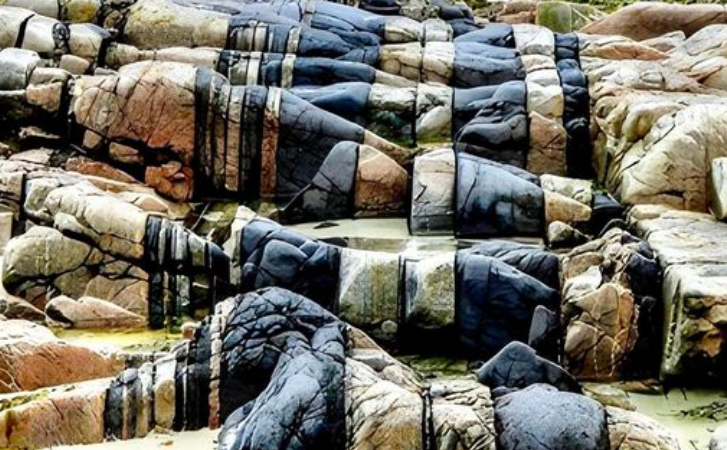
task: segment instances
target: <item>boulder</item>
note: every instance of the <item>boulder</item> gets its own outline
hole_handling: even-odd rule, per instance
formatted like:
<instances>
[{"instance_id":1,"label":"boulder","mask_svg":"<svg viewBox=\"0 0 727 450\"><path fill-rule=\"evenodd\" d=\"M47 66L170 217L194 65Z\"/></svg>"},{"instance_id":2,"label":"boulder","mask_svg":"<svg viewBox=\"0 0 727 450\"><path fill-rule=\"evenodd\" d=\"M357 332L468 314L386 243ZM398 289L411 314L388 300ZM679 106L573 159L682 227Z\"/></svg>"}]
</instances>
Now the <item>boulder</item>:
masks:
<instances>
[{"instance_id":1,"label":"boulder","mask_svg":"<svg viewBox=\"0 0 727 450\"><path fill-rule=\"evenodd\" d=\"M8 319L20 319L42 324L44 323L46 318L43 312L25 300L14 296L0 297L0 313Z\"/></svg>"},{"instance_id":2,"label":"boulder","mask_svg":"<svg viewBox=\"0 0 727 450\"><path fill-rule=\"evenodd\" d=\"M354 205L357 211L357 216L385 215L396 215L405 211L406 195L408 191L408 176L406 170L390 157L368 145L359 146L358 166L355 183Z\"/></svg>"},{"instance_id":3,"label":"boulder","mask_svg":"<svg viewBox=\"0 0 727 450\"><path fill-rule=\"evenodd\" d=\"M657 37L673 31L683 31L688 37L706 26L717 23L727 23L727 13L722 5L714 4L686 5L655 2L641 2L624 7L602 19L585 26L581 31L585 33L596 34L625 36L635 40L643 40Z\"/></svg>"},{"instance_id":4,"label":"boulder","mask_svg":"<svg viewBox=\"0 0 727 450\"><path fill-rule=\"evenodd\" d=\"M3 262L3 283L9 291L26 299L38 308L45 308L48 294L48 284L58 289L62 294L78 298L85 296L101 297L135 314L147 315L148 284L146 272L135 266L103 255L101 251L81 241L69 238L56 229L38 226L11 241L8 246ZM45 255L57 255L50 259Z\"/></svg>"},{"instance_id":5,"label":"boulder","mask_svg":"<svg viewBox=\"0 0 727 450\"><path fill-rule=\"evenodd\" d=\"M554 221L548 225L547 236L547 241L549 246L554 249L561 248L571 248L585 243L588 241L588 237L568 224L558 221Z\"/></svg>"},{"instance_id":6,"label":"boulder","mask_svg":"<svg viewBox=\"0 0 727 450\"><path fill-rule=\"evenodd\" d=\"M724 295L727 261L722 243L727 233L727 226L715 220L711 215L678 211L661 211L657 217L640 219L637 224L638 233L645 236L658 257L664 273L663 293L667 333L665 340L661 370L663 376L686 376L697 377L718 376L724 371L725 357L723 350L724 322Z\"/></svg>"},{"instance_id":7,"label":"boulder","mask_svg":"<svg viewBox=\"0 0 727 450\"><path fill-rule=\"evenodd\" d=\"M548 224L558 221L573 225L584 224L590 220L592 212L590 208L582 203L560 194L552 191L545 190L544 195L545 221Z\"/></svg>"},{"instance_id":8,"label":"boulder","mask_svg":"<svg viewBox=\"0 0 727 450\"><path fill-rule=\"evenodd\" d=\"M480 382L492 389L503 387L509 388L522 389L534 384L548 384L561 390L580 393L581 389L576 380L562 368L554 363L538 356L534 350L525 344L518 342L511 342L478 370L477 375Z\"/></svg>"},{"instance_id":9,"label":"boulder","mask_svg":"<svg viewBox=\"0 0 727 450\"><path fill-rule=\"evenodd\" d=\"M585 205L591 207L593 200L593 185L592 181L588 180L577 179L564 177L551 174L545 174L540 176L540 186L546 191L554 192L577 201Z\"/></svg>"},{"instance_id":10,"label":"boulder","mask_svg":"<svg viewBox=\"0 0 727 450\"><path fill-rule=\"evenodd\" d=\"M600 404L582 395L560 391L548 385L537 384L529 387L497 398L495 405L496 426L498 430L498 448L509 450L523 449L532 450L558 449L565 450L609 450L609 435L606 412Z\"/></svg>"},{"instance_id":11,"label":"boulder","mask_svg":"<svg viewBox=\"0 0 727 450\"><path fill-rule=\"evenodd\" d=\"M83 297L77 300L63 295L52 299L46 306L46 313L49 318L63 326L74 328L96 328L100 329L119 328L137 328L146 326L147 322L145 317L131 312L110 302L91 297Z\"/></svg>"},{"instance_id":12,"label":"boulder","mask_svg":"<svg viewBox=\"0 0 727 450\"><path fill-rule=\"evenodd\" d=\"M345 443L346 410L344 378L350 372L345 370L345 324L313 302L290 292L273 288L227 300L235 303L236 313L228 317L221 343L223 352L228 352L219 392L221 418L227 418L220 437L221 449L250 448L286 448L290 446L304 449L337 448Z\"/></svg>"}]
</instances>

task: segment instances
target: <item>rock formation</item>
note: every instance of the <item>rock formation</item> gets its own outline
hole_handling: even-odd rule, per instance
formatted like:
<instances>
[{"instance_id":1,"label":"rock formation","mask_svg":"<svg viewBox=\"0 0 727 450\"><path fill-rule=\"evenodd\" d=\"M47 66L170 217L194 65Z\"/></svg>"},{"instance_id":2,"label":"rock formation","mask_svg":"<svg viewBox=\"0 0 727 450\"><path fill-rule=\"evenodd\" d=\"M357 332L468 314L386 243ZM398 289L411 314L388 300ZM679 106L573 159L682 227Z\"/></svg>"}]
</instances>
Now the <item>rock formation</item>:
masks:
<instances>
[{"instance_id":1,"label":"rock formation","mask_svg":"<svg viewBox=\"0 0 727 450\"><path fill-rule=\"evenodd\" d=\"M112 380L93 382L39 396L17 397L17 405L0 410L3 445L33 448L74 442L93 443L108 437L127 439L144 436L155 426L186 430L222 426L219 442L220 449L253 448L276 449L304 448L361 449L376 445L394 449L417 447L482 449L497 448L516 449L520 442L531 442L532 448L609 448L609 435L631 434L636 425L642 438L672 442L672 438L656 425L636 413L607 408L582 395L560 391L545 384L533 384L493 397L488 387L470 379L424 382L412 371L387 354L360 331L345 324L313 301L279 288L268 288L225 300L195 333L193 340L181 342L169 355L135 369L128 369ZM34 435L28 430L57 418L52 431ZM71 425L76 420L94 425L76 431ZM20 421L7 421L8 417L25 418Z\"/></svg>"},{"instance_id":2,"label":"rock formation","mask_svg":"<svg viewBox=\"0 0 727 450\"><path fill-rule=\"evenodd\" d=\"M486 5L489 22L463 4L441 0L374 0L331 2L319 0L29 0L0 0L0 246L3 288L0 292L0 448L35 448L141 438L156 429L189 430L220 427L219 450L364 450L679 449L671 433L640 413L617 408L602 387L579 383L661 379L666 387L725 376L725 245L727 129L727 28L723 5L636 4L608 15L582 5L521 0ZM63 340L59 328L182 329L183 340L159 353L101 349ZM462 372L445 376L407 367L403 353L462 360ZM404 226L414 238L361 240L343 230L360 226L364 219L388 230Z\"/></svg>"}]
</instances>

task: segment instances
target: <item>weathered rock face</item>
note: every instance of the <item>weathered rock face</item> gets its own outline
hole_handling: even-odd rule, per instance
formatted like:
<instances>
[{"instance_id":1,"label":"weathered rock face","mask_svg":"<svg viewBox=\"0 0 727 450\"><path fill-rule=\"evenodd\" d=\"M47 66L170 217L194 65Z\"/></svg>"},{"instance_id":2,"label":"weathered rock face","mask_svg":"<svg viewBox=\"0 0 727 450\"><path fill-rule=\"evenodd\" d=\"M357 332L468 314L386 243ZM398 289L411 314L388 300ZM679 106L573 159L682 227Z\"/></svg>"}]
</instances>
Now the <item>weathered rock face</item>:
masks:
<instances>
[{"instance_id":1,"label":"weathered rock face","mask_svg":"<svg viewBox=\"0 0 727 450\"><path fill-rule=\"evenodd\" d=\"M125 184L92 177L86 178L74 174L26 163L7 160L1 165L0 176L7 180L6 189L0 196L17 210L27 224L39 224L9 242L3 258L3 282L8 291L28 301L37 309L44 310L49 300L59 294L78 299L86 295L108 301L132 314L122 314L130 321L133 315L146 317L153 326L161 326L165 320L212 304L212 293L207 305L189 305L189 280L194 278L198 288L215 290L211 278L228 279L228 259L217 246L194 235L179 225L157 217L160 213L174 218L185 209L168 204L146 191L132 187L125 191ZM175 302L164 302L164 295L175 295ZM165 307L165 303L174 304L174 308Z\"/></svg>"},{"instance_id":2,"label":"weathered rock face","mask_svg":"<svg viewBox=\"0 0 727 450\"><path fill-rule=\"evenodd\" d=\"M373 336L385 340L394 340L399 322L400 275L399 270L399 255L373 252L342 249L341 254L339 288L337 313L340 318L355 326L367 331Z\"/></svg>"},{"instance_id":3,"label":"weathered rock face","mask_svg":"<svg viewBox=\"0 0 727 450\"><path fill-rule=\"evenodd\" d=\"M108 379L85 382L71 386L31 393L22 393L15 397L9 397L10 402L17 401L19 405L0 411L0 430L2 434L0 445L4 448L43 448L71 444L94 444L103 442L105 438L103 416Z\"/></svg>"},{"instance_id":4,"label":"weathered rock face","mask_svg":"<svg viewBox=\"0 0 727 450\"><path fill-rule=\"evenodd\" d=\"M298 307L294 306L296 299L283 291L269 290L257 295L248 295L229 318L221 341L226 371L220 378L221 417L229 416L222 433L223 448L257 447L280 448L338 448L345 442L344 404L345 325L318 305L298 298ZM240 345L248 346L254 336L264 337L257 346L241 351ZM281 338L292 333L297 338L276 344ZM232 404L245 405L242 411L233 412ZM256 377L259 381L250 385L250 376ZM276 319L285 310L286 319ZM278 354L291 354L282 359ZM254 384L264 388L261 392ZM271 320L260 320L267 317Z\"/></svg>"},{"instance_id":5,"label":"weathered rock face","mask_svg":"<svg viewBox=\"0 0 727 450\"><path fill-rule=\"evenodd\" d=\"M630 377L647 377L656 375L660 355L652 350L661 343L662 326L661 317L662 306L659 301L660 271L655 255L647 243L619 229L613 229L600 238L573 250L562 260L561 273L563 283L562 318L566 325L564 349L565 355L565 365L570 372L581 379L608 380Z\"/></svg>"},{"instance_id":6,"label":"weathered rock face","mask_svg":"<svg viewBox=\"0 0 727 450\"><path fill-rule=\"evenodd\" d=\"M370 146L347 141L338 144L333 148L308 186L304 187L289 204L283 208L281 216L284 223L373 216L382 217L399 215L404 213L408 189L408 174L402 167L389 157Z\"/></svg>"},{"instance_id":7,"label":"weathered rock face","mask_svg":"<svg viewBox=\"0 0 727 450\"><path fill-rule=\"evenodd\" d=\"M405 275L404 321L409 330L423 332L434 331L435 335L452 329L455 324L456 299L455 278L456 256L450 253L417 260L406 260L404 267Z\"/></svg>"},{"instance_id":8,"label":"weathered rock face","mask_svg":"<svg viewBox=\"0 0 727 450\"><path fill-rule=\"evenodd\" d=\"M482 355L491 356L513 340L523 341L527 340L534 310L540 305L552 310L557 310L559 293L534 278L494 258L476 254L460 253L457 262L457 296L455 319L461 343L471 352Z\"/></svg>"},{"instance_id":9,"label":"weathered rock face","mask_svg":"<svg viewBox=\"0 0 727 450\"><path fill-rule=\"evenodd\" d=\"M712 160L711 167L711 184L712 188L711 195L711 210L716 218L719 220L724 220L727 216L727 188L725 176L725 169L727 169L727 158L716 158Z\"/></svg>"},{"instance_id":10,"label":"weathered rock face","mask_svg":"<svg viewBox=\"0 0 727 450\"><path fill-rule=\"evenodd\" d=\"M36 389L98 378L113 376L124 368L126 362L122 356L113 354L103 354L92 349L63 342L56 338L50 330L23 320L5 320L0 335L0 393L35 390Z\"/></svg>"},{"instance_id":11,"label":"weathered rock face","mask_svg":"<svg viewBox=\"0 0 727 450\"><path fill-rule=\"evenodd\" d=\"M570 160L585 148L580 135L588 116L588 97L578 55L578 38L574 35L560 35L536 26L496 26L476 31L452 42L409 43L381 48L375 36L385 27L384 38L407 35L408 20L382 18L363 13L356 16L371 23L351 22L349 33L341 33L353 52L371 48L376 60L367 62L400 72L404 63L423 81L436 81L470 89L405 85L355 65L347 68L362 81L288 91L258 87L235 87L209 68L213 67L240 83L240 70L246 72L244 83L293 85L294 60L244 56L244 63L234 51L259 51L293 32L297 44L287 54L312 46L323 52L314 56L333 57L326 43L339 37L329 31L338 27L329 22L327 32L297 28L293 10L258 5L250 11L237 10L231 5L211 4L212 11L201 11L189 2L144 0L128 8L112 8L116 21L125 22L120 39L128 42L103 52L120 71L79 78L72 83L71 102L76 129L72 135L92 156L122 164L162 195L182 202L199 193L291 202L283 217L293 221L314 217L329 205L343 213L347 197L353 196L351 213L357 216L398 214L405 210L406 172L398 165L409 161L411 153L361 128L360 122L373 131L397 129L416 143L421 128L422 139L433 134L454 135L456 151L485 156L539 173L579 170ZM102 162L72 158L68 164L76 170L128 179ZM310 3L306 13L339 19L352 11L322 3ZM348 161L336 187L327 184L328 167ZM350 143L333 153L334 146L350 141L358 145L355 175L351 182ZM167 19L164 26L147 33L143 26L159 13ZM174 45L191 46L225 47L225 51L198 49L162 49ZM134 49L158 41L159 52ZM263 15L266 24L246 17L254 12ZM196 23L182 16L194 12L200 13ZM433 22L423 26L437 40ZM418 31L402 41L420 41ZM392 85L370 84L380 78ZM111 104L108 115L98 107ZM224 27L224 43L216 42ZM301 69L316 63L300 61ZM180 61L208 66L195 68ZM258 79L262 71L273 75ZM8 62L9 72L19 71Z\"/></svg>"},{"instance_id":12,"label":"weathered rock face","mask_svg":"<svg viewBox=\"0 0 727 450\"><path fill-rule=\"evenodd\" d=\"M457 174L458 178L456 186L455 203L456 208L455 219L457 234L463 237L470 236L492 237L518 235L539 235L544 229L544 198L542 189L517 172L513 173L490 163L485 159L461 153L457 159Z\"/></svg>"},{"instance_id":13,"label":"weathered rock face","mask_svg":"<svg viewBox=\"0 0 727 450\"><path fill-rule=\"evenodd\" d=\"M710 169L712 160L722 156L724 124L708 116L725 105L722 94L699 83L718 71L720 66L712 63L719 53L719 44L712 43L703 35L670 47L662 42L635 42L623 37L581 37L582 55L596 56L585 70L589 77L591 95L594 99L594 162L599 180L625 204L661 204L680 209L706 211L710 203ZM705 51L704 56L693 51L701 46ZM650 45L666 49L664 53ZM627 59L616 62L607 59ZM685 164L670 164L681 160Z\"/></svg>"},{"instance_id":14,"label":"weathered rock face","mask_svg":"<svg viewBox=\"0 0 727 450\"><path fill-rule=\"evenodd\" d=\"M702 376L715 375L724 371L724 322L722 318L724 280L724 252L720 249L725 230L722 225L706 214L674 211L657 213L636 222L637 230L648 242L658 257L664 274L663 293L666 323L665 328L666 332L661 371L664 376ZM632 217L640 217L640 210L636 208Z\"/></svg>"},{"instance_id":15,"label":"weathered rock face","mask_svg":"<svg viewBox=\"0 0 727 450\"><path fill-rule=\"evenodd\" d=\"M641 414L614 407L607 407L606 411L608 418L609 433L611 445L611 449L650 449L677 450L680 448L679 444L672 435L654 420Z\"/></svg>"},{"instance_id":16,"label":"weathered rock face","mask_svg":"<svg viewBox=\"0 0 727 450\"><path fill-rule=\"evenodd\" d=\"M409 226L412 233L417 234L428 234L447 233L454 228L454 201L453 197L455 182L455 157L454 152L448 149L442 149L416 158L415 157L412 180L411 207L409 218Z\"/></svg>"},{"instance_id":17,"label":"weathered rock face","mask_svg":"<svg viewBox=\"0 0 727 450\"><path fill-rule=\"evenodd\" d=\"M231 87L227 80L207 69L174 63L139 63L123 67L116 75L80 79L74 89L74 113L79 125L109 141L136 147L148 162L157 161L146 168L146 181L160 192L179 200L188 200L196 184L209 190L253 199L260 196L266 199L288 200L312 181L321 164L334 146L343 141L362 143L372 142L399 162L407 160L407 151L379 139L359 126L319 109L287 92L276 89ZM363 157L359 178L366 181L365 167L384 166L389 159L369 160ZM98 109L100 104L107 105L114 114L102 120ZM397 196L401 181L394 181L392 196ZM393 168L390 176L402 178L394 163ZM296 157L301 150L306 156L305 161ZM157 108L141 108L145 104L158 105Z\"/></svg>"},{"instance_id":18,"label":"weathered rock face","mask_svg":"<svg viewBox=\"0 0 727 450\"><path fill-rule=\"evenodd\" d=\"M575 377L597 381L656 376L661 330L668 326L663 375L681 374L685 367L710 375L724 372L723 262L714 220L663 224L657 205L637 224L657 250L621 230L623 208L601 186L629 206L644 202L722 214L720 158L724 152L727 54L724 50L725 26L638 41L622 36L555 33L530 22L551 21L566 32L575 27L578 7L556 2L512 1L502 12L514 25L477 23L468 8L438 0L364 0L353 7L323 1L285 0L269 3L175 0L31 0L5 0L0 8L0 120L0 154L27 148L50 147L0 161L0 246L15 232L3 256L3 282L14 296L0 303L3 327L19 316L75 327L177 326L185 317L209 315L201 325L185 327L185 340L169 353L133 361L61 343L46 335L7 339L0 363L7 390L29 389L122 372L114 379L50 404L45 394L0 407L0 445L30 447L142 437L156 427L178 430L223 426L220 449L423 449L427 450L672 448L672 437L637 415L607 410L582 395ZM357 250L306 237L246 211L214 220L202 204L199 221L178 203L221 197L247 202L287 222L407 215L412 233L453 233L457 238L546 237L550 246L570 246L601 236L562 257L533 246L491 241L435 255L408 250L399 254ZM489 358L475 379L422 380L345 321L398 350L445 352L471 359ZM76 366L45 379L37 371L54 369L61 357ZM698 24L713 7L689 10ZM661 323L660 289L665 292L667 324ZM16 424L14 409L38 417ZM414 146L446 141L437 153ZM182 219L193 225L199 236L175 221ZM212 242L227 240L228 255Z\"/></svg>"}]
</instances>

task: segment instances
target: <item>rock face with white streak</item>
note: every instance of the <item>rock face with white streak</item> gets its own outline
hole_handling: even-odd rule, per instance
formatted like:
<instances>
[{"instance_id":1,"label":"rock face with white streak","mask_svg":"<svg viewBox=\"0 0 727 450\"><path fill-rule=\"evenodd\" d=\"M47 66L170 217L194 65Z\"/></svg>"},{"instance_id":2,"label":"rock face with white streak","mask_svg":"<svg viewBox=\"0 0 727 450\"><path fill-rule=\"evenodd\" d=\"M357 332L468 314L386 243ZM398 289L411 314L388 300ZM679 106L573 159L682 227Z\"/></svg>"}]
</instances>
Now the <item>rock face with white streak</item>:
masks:
<instances>
[{"instance_id":1,"label":"rock face with white streak","mask_svg":"<svg viewBox=\"0 0 727 450\"><path fill-rule=\"evenodd\" d=\"M454 228L454 197L455 175L455 156L453 151L449 149L443 149L415 158L413 174L411 201L411 208L409 222L412 232L416 234L439 233L446 233Z\"/></svg>"},{"instance_id":2,"label":"rock face with white streak","mask_svg":"<svg viewBox=\"0 0 727 450\"><path fill-rule=\"evenodd\" d=\"M716 158L712 160L711 169L711 210L715 217L720 220L727 218L727 179L725 179L727 167L727 158Z\"/></svg>"}]
</instances>

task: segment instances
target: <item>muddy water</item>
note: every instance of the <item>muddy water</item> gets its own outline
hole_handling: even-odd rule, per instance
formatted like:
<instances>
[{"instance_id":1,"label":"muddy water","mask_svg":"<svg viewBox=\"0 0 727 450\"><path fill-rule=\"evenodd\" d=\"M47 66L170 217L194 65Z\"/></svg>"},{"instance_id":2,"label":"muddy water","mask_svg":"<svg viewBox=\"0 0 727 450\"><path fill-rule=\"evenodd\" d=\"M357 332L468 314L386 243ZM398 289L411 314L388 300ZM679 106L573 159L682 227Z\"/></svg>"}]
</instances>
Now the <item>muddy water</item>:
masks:
<instances>
[{"instance_id":1,"label":"muddy water","mask_svg":"<svg viewBox=\"0 0 727 450\"><path fill-rule=\"evenodd\" d=\"M639 412L646 414L665 426L678 436L682 450L707 450L711 433L718 425L727 421L727 390L693 389L687 390L675 389L666 394L646 394L628 393L629 399ZM405 219L367 219L363 220L346 220L293 226L292 228L311 237L328 240L343 239L350 248L404 253L421 256L453 250L472 245L473 241L459 241L450 236L430 237L410 237ZM135 331L109 330L80 331L76 330L60 330L57 335L67 340L79 341L96 346L113 346L127 350L144 351L164 351L180 339L180 335L163 331L139 330ZM175 433L156 433L143 439L127 442L106 443L88 446L58 447L66 449L89 450L111 450L133 448L137 450L169 449L176 450L205 450L215 448L216 431L206 429L193 432ZM414 355L400 357L402 361L408 364L427 378L450 378L473 377L473 367L465 361L445 358L424 358ZM540 240L528 239L521 242L538 245Z\"/></svg>"},{"instance_id":2,"label":"muddy water","mask_svg":"<svg viewBox=\"0 0 727 450\"><path fill-rule=\"evenodd\" d=\"M727 390L703 389L674 389L664 395L628 394L631 401L637 407L637 411L648 415L672 431L679 438L682 450L708 450L710 435L718 425L727 424Z\"/></svg>"}]
</instances>

